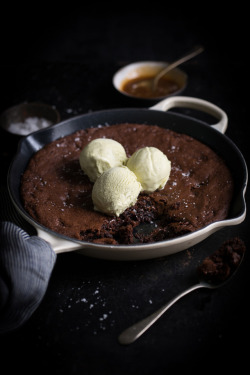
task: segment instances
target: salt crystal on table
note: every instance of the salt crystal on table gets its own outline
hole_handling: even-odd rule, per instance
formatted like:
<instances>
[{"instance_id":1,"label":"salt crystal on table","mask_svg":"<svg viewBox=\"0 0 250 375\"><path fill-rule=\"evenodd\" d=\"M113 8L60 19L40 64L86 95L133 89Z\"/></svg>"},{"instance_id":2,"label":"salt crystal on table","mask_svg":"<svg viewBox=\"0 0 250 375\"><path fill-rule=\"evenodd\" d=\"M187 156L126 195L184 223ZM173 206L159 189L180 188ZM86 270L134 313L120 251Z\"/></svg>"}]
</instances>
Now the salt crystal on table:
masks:
<instances>
[{"instance_id":1,"label":"salt crystal on table","mask_svg":"<svg viewBox=\"0 0 250 375\"><path fill-rule=\"evenodd\" d=\"M44 118L32 117L27 117L24 122L19 122L11 123L8 128L8 131L15 134L23 135L27 135L38 130L48 127L52 125L52 122Z\"/></svg>"}]
</instances>

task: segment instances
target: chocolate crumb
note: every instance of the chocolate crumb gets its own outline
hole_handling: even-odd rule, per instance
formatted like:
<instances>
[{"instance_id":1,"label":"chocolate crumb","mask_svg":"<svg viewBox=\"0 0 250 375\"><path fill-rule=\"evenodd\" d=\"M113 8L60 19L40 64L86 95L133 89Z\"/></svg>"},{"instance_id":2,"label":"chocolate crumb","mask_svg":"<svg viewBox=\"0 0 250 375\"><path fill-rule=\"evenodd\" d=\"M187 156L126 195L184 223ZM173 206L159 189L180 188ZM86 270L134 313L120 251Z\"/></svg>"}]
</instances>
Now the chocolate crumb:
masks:
<instances>
[{"instance_id":1,"label":"chocolate crumb","mask_svg":"<svg viewBox=\"0 0 250 375\"><path fill-rule=\"evenodd\" d=\"M239 264L243 256L246 249L244 242L240 238L236 237L226 241L221 245L219 249L214 252L211 256L205 258L202 263L197 269L199 277L209 282L216 283L222 282L226 280L233 272Z\"/></svg>"}]
</instances>

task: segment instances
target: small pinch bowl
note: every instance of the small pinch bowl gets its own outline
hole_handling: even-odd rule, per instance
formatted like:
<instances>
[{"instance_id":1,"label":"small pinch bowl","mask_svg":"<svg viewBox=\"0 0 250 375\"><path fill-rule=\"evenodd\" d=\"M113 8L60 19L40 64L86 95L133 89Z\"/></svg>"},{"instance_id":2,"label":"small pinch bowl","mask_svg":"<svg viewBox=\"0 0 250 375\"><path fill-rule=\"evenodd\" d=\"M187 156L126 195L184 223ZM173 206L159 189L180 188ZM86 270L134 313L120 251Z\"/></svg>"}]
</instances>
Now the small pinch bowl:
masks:
<instances>
[{"instance_id":1,"label":"small pinch bowl","mask_svg":"<svg viewBox=\"0 0 250 375\"><path fill-rule=\"evenodd\" d=\"M177 83L179 89L170 94L162 96L156 97L148 97L150 98L136 96L128 93L123 89L124 84L129 81L141 77L148 77L156 75L160 71L170 64L166 62L154 61L142 61L138 62L132 63L121 68L114 74L112 81L113 85L116 90L122 94L131 98L146 100L151 101L158 101L167 97L181 93L186 87L188 79L187 74L178 68L171 69L165 76Z\"/></svg>"},{"instance_id":2,"label":"small pinch bowl","mask_svg":"<svg viewBox=\"0 0 250 375\"><path fill-rule=\"evenodd\" d=\"M23 133L20 127L19 123L24 123L27 119L32 118L42 119L48 121L48 127L57 124L60 120L60 115L58 111L52 106L44 103L38 102L26 102L13 106L7 109L1 114L0 119L0 127L6 131L12 134L19 136L28 135ZM40 130L38 127L36 130Z\"/></svg>"}]
</instances>

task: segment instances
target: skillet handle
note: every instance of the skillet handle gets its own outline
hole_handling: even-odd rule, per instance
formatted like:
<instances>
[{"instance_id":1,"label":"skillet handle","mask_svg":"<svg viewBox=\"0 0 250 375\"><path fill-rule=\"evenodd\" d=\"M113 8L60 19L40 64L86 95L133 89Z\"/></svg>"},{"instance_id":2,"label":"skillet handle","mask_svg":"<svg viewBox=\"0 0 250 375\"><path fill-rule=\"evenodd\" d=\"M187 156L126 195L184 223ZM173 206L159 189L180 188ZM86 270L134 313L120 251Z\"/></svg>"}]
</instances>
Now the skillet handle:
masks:
<instances>
[{"instance_id":1,"label":"skillet handle","mask_svg":"<svg viewBox=\"0 0 250 375\"><path fill-rule=\"evenodd\" d=\"M202 111L207 113L213 116L219 120L216 124L212 125L211 126L220 132L224 134L227 128L228 122L228 118L225 112L217 106L207 101L200 99L192 97L178 96L173 96L168 98L161 101L148 109L167 111L171 108L176 107L181 107L194 109Z\"/></svg>"},{"instance_id":2,"label":"skillet handle","mask_svg":"<svg viewBox=\"0 0 250 375\"><path fill-rule=\"evenodd\" d=\"M55 252L57 254L65 252L74 251L78 250L82 248L82 245L79 244L72 241L69 241L61 238L57 236L54 236L46 231L41 229L37 227L37 229L36 227L38 237L42 238L50 244L52 248Z\"/></svg>"}]
</instances>

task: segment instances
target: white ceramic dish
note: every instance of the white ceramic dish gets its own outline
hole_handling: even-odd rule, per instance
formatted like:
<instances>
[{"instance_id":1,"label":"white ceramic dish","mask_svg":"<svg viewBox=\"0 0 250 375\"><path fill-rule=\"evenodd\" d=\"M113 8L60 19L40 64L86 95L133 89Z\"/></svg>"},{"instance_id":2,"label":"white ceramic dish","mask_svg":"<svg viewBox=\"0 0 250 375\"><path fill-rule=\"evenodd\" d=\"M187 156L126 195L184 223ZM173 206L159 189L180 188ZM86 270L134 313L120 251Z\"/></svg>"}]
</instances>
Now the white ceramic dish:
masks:
<instances>
[{"instance_id":1,"label":"white ceramic dish","mask_svg":"<svg viewBox=\"0 0 250 375\"><path fill-rule=\"evenodd\" d=\"M54 127L36 132L21 141L17 155L12 164L8 177L8 184L11 198L16 208L24 218L36 228L38 235L50 243L56 253L75 251L85 255L97 258L113 260L140 260L160 257L172 254L189 248L197 244L220 229L229 226L239 225L246 217L245 193L247 182L247 168L243 157L237 147L223 134L226 130L228 121L226 113L218 107L211 103L197 98L174 96L166 99L147 109L123 109L103 111L76 117L58 124ZM196 134L197 138L204 138L213 146L225 154L229 164L234 166L234 174L236 174L237 190L230 216L224 220L213 223L195 232L172 239L148 244L118 245L105 245L75 240L56 233L41 225L28 215L24 209L19 195L20 183L20 176L32 154L54 139L72 133L81 128L96 126L105 119L108 123L117 123L125 119L129 121L158 121L159 125L172 127L176 129L177 124L182 131L192 135ZM187 107L206 112L215 117L217 121L215 125L210 126L194 119L164 112L173 107Z\"/></svg>"}]
</instances>

